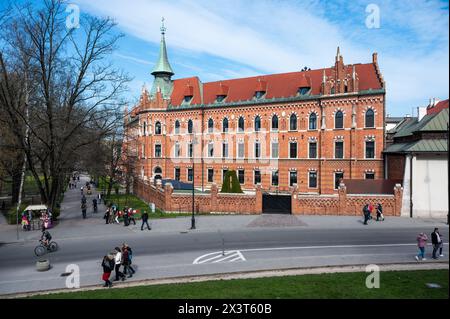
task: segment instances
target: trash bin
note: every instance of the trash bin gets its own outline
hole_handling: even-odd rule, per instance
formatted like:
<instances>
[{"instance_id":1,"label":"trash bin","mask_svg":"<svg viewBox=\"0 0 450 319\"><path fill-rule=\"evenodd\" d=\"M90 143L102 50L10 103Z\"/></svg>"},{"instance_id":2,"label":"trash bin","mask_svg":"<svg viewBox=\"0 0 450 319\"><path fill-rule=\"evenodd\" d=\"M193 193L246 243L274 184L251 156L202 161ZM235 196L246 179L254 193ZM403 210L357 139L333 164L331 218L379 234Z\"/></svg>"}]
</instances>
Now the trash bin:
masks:
<instances>
[{"instance_id":1,"label":"trash bin","mask_svg":"<svg viewBox=\"0 0 450 319\"><path fill-rule=\"evenodd\" d=\"M47 259L43 259L45 260L38 260L36 263L36 267L37 271L46 271L50 269L50 261Z\"/></svg>"}]
</instances>

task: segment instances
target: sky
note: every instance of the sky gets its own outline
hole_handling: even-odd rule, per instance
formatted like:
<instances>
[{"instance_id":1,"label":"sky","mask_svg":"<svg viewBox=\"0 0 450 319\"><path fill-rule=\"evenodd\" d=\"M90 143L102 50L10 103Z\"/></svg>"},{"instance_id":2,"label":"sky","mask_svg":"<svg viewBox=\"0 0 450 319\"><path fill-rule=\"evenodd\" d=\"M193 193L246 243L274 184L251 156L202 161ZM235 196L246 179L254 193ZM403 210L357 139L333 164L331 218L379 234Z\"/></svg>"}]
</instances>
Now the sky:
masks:
<instances>
[{"instance_id":1,"label":"sky","mask_svg":"<svg viewBox=\"0 0 450 319\"><path fill-rule=\"evenodd\" d=\"M312 69L333 66L337 45L347 64L372 62L372 52L377 52L379 65L386 82L386 101L387 113L395 117L410 114L418 106L425 106L432 97L447 99L449 94L449 1L401 0L396 1L290 0L85 0L70 0L79 6L81 13L114 18L124 36L119 42L117 51L110 57L115 64L129 73L134 79L129 83L131 104L137 100L144 83L150 88L153 78L150 73L158 57L159 51L161 17L165 17L166 41L170 63L175 73L174 79L193 76L197 76L204 82L259 75L298 71L306 66ZM377 20L371 20L375 13L379 13ZM367 21L380 22L368 26Z\"/></svg>"}]
</instances>

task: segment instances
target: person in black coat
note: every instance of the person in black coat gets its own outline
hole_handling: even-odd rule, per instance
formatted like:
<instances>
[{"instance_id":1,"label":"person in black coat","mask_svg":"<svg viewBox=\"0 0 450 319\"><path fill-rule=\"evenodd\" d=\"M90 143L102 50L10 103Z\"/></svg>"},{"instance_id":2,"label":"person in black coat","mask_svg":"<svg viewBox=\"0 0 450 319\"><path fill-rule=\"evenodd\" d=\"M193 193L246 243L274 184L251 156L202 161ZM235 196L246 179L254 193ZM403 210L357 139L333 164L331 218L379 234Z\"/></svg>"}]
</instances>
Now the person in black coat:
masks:
<instances>
[{"instance_id":1,"label":"person in black coat","mask_svg":"<svg viewBox=\"0 0 450 319\"><path fill-rule=\"evenodd\" d=\"M364 221L364 225L368 225L368 223L367 223L370 218L370 215L369 204L366 204L363 208Z\"/></svg>"},{"instance_id":2,"label":"person in black coat","mask_svg":"<svg viewBox=\"0 0 450 319\"><path fill-rule=\"evenodd\" d=\"M151 230L151 228L148 223L148 214L145 210L142 215L142 220L141 231L143 231L144 225L145 223L147 226L148 230Z\"/></svg>"},{"instance_id":3,"label":"person in black coat","mask_svg":"<svg viewBox=\"0 0 450 319\"><path fill-rule=\"evenodd\" d=\"M434 259L438 259L437 255L436 254L442 243L442 239L439 233L438 228L435 228L431 236L433 248L432 257Z\"/></svg>"},{"instance_id":4,"label":"person in black coat","mask_svg":"<svg viewBox=\"0 0 450 319\"><path fill-rule=\"evenodd\" d=\"M102 263L103 272L102 279L105 283L103 287L107 287L111 288L112 287L112 283L109 279L112 271L114 268L114 259L109 257L110 256L104 256Z\"/></svg>"}]
</instances>

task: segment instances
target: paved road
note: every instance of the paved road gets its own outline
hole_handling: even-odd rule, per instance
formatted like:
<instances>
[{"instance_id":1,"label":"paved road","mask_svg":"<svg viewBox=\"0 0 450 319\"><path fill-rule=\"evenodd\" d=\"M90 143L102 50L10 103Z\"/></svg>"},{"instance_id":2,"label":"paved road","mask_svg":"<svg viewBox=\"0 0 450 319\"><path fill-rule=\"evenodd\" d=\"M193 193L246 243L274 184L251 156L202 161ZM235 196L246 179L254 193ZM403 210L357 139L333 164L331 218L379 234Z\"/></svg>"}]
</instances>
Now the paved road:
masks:
<instances>
[{"instance_id":1,"label":"paved road","mask_svg":"<svg viewBox=\"0 0 450 319\"><path fill-rule=\"evenodd\" d=\"M58 252L47 255L53 266L51 270L41 273L34 270L34 265L37 258L32 255L36 242L28 241L0 246L0 294L61 288L65 287L66 277L60 277L70 263L80 266L81 286L100 283L100 262L103 255L125 241L133 248L135 265L138 271L131 280L135 280L242 271L316 266L412 262L416 253L415 236L422 231L431 232L434 224L428 221L410 223L406 220L393 220L371 225L366 227L361 225L357 217L351 217L355 221L335 227L330 227L326 218L322 227L318 224L313 227L308 226L312 219L300 217L289 221L293 226L288 225L272 227L267 222L283 220L283 224L287 219L277 216L260 217L250 216L234 216L235 223L245 227L226 228L220 232L214 229L198 231L183 231L188 225L189 219L176 219L168 221L154 221L153 231L140 231L139 225L127 227L116 225L104 225L102 218L102 206L98 214L90 214L87 220L81 219L79 190L72 190L66 194L60 225L51 232L61 247ZM228 217L216 216L199 220L205 224ZM445 239L448 239L448 226L440 226ZM173 231L156 231L159 226L173 227ZM444 260L448 261L448 245L445 245Z\"/></svg>"}]
</instances>

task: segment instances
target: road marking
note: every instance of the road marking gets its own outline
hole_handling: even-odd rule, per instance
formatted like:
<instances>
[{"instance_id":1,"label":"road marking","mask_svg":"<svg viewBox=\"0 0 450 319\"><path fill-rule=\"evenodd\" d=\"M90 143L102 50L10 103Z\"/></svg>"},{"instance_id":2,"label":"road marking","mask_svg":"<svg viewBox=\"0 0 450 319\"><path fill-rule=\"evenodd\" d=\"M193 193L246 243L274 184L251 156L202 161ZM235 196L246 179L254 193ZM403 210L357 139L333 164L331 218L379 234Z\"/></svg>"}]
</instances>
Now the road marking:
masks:
<instances>
[{"instance_id":1,"label":"road marking","mask_svg":"<svg viewBox=\"0 0 450 319\"><path fill-rule=\"evenodd\" d=\"M222 252L222 251L210 253L203 255L199 257L194 260L193 264L217 263L231 262L240 261L246 261L246 260L242 253L238 250L234 250L230 251L226 251Z\"/></svg>"}]
</instances>

